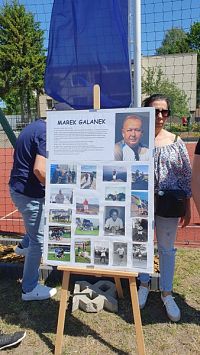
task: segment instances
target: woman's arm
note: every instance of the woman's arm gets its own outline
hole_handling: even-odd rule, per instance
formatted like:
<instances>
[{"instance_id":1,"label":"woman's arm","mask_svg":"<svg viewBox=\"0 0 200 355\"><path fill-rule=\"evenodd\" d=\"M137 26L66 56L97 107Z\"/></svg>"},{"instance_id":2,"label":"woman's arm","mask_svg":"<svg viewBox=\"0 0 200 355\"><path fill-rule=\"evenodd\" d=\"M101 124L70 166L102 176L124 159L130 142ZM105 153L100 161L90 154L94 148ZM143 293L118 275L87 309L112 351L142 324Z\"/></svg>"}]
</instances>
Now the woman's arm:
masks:
<instances>
[{"instance_id":1,"label":"woman's arm","mask_svg":"<svg viewBox=\"0 0 200 355\"><path fill-rule=\"evenodd\" d=\"M181 228L187 227L185 226L189 225L191 217L191 209L190 198L187 198L186 203L186 212L184 217L181 217L180 221L181 225L182 223Z\"/></svg>"}]
</instances>

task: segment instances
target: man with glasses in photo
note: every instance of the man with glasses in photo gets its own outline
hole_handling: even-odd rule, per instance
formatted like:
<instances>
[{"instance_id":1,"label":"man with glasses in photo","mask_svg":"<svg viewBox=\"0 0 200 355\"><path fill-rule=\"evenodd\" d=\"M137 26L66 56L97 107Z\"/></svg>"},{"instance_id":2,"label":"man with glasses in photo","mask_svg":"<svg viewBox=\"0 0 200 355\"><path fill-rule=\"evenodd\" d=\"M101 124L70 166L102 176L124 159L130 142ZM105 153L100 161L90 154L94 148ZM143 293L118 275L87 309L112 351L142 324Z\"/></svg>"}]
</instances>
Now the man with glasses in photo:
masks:
<instances>
[{"instance_id":1,"label":"man with glasses in photo","mask_svg":"<svg viewBox=\"0 0 200 355\"><path fill-rule=\"evenodd\" d=\"M123 139L115 144L114 155L116 161L144 161L148 160L149 156L149 151L148 147L144 145L141 141L143 134L142 119L135 115L129 115L125 117L122 128L122 135Z\"/></svg>"}]
</instances>

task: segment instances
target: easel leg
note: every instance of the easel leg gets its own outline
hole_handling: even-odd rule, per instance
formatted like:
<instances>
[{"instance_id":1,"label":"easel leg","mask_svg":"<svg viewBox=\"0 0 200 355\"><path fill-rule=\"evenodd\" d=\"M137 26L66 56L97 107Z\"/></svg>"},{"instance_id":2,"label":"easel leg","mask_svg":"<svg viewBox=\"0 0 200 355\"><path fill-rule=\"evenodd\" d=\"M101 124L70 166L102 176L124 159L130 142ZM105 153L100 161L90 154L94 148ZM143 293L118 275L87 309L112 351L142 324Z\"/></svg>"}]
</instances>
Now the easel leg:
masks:
<instances>
[{"instance_id":1,"label":"easel leg","mask_svg":"<svg viewBox=\"0 0 200 355\"><path fill-rule=\"evenodd\" d=\"M142 327L140 311L139 307L137 290L136 283L136 279L135 277L131 277L129 278L130 290L131 298L133 313L135 325L136 335L136 340L137 344L138 352L139 355L145 355L145 349L144 342L143 331Z\"/></svg>"},{"instance_id":2,"label":"easel leg","mask_svg":"<svg viewBox=\"0 0 200 355\"><path fill-rule=\"evenodd\" d=\"M69 282L70 272L64 271L63 272L63 276L61 293L60 304L58 319L57 328L56 340L55 349L55 355L61 355L62 348L63 334L65 319L67 304L67 297Z\"/></svg>"},{"instance_id":3,"label":"easel leg","mask_svg":"<svg viewBox=\"0 0 200 355\"><path fill-rule=\"evenodd\" d=\"M121 281L119 277L114 277L116 288L118 296L118 298L124 298L123 294L123 290L121 285Z\"/></svg>"}]
</instances>

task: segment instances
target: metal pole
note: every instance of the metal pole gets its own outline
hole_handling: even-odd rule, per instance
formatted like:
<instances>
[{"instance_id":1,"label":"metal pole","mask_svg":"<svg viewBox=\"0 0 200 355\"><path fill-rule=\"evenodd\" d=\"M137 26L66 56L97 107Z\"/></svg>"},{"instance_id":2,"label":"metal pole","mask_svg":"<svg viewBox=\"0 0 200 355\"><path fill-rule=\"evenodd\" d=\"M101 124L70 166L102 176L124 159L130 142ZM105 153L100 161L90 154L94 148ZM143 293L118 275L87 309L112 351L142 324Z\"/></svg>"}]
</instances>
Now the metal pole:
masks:
<instances>
[{"instance_id":1,"label":"metal pole","mask_svg":"<svg viewBox=\"0 0 200 355\"><path fill-rule=\"evenodd\" d=\"M134 107L141 107L141 0L133 0L134 5L133 6L133 17L134 37Z\"/></svg>"},{"instance_id":2,"label":"metal pole","mask_svg":"<svg viewBox=\"0 0 200 355\"><path fill-rule=\"evenodd\" d=\"M13 147L15 147L17 137L16 139L16 137L8 121L3 113L3 112L0 108L0 123L2 126L9 140Z\"/></svg>"}]
</instances>

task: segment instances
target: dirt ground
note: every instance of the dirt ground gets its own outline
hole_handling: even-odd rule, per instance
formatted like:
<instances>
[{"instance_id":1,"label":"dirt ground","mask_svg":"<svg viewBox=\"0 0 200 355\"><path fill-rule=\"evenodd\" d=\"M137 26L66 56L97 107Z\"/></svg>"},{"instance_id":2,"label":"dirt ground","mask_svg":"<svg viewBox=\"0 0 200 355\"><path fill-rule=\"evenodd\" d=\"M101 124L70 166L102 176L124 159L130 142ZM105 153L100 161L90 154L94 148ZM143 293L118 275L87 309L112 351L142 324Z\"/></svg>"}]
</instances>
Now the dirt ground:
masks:
<instances>
[{"instance_id":1,"label":"dirt ground","mask_svg":"<svg viewBox=\"0 0 200 355\"><path fill-rule=\"evenodd\" d=\"M174 295L182 313L182 317L179 323L173 323L168 320L158 292L151 292L145 309L141 311L145 343L147 355L200 355L200 249L179 249L177 255L177 261L174 285ZM125 298L119 301L119 311L117 315L103 311L96 314L91 314L78 311L71 313L71 297L69 301L69 306L67 311L64 334L63 349L62 355L82 354L87 355L113 354L126 355L136 355L135 334L128 285L125 281L123 283ZM1 330L5 332L12 332L24 328L27 332L27 336L19 346L6 351L2 351L1 354L25 355L45 355L52 354L54 350L55 338L60 295L60 285L51 285L57 287L58 291L56 297L50 300L33 302L21 302L21 288L17 280L7 280L1 275L0 290L0 302Z\"/></svg>"}]
</instances>

